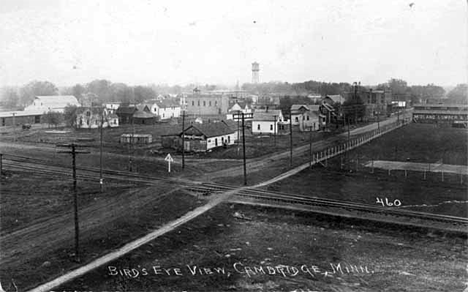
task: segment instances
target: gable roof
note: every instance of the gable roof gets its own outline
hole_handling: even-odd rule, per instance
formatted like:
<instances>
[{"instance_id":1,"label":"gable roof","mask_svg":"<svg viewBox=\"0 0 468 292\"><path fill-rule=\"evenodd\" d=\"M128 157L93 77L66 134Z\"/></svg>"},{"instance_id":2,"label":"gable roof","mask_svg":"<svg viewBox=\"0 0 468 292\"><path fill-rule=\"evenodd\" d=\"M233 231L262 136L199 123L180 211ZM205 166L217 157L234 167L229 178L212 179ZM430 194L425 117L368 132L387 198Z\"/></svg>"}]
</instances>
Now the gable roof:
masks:
<instances>
[{"instance_id":1,"label":"gable roof","mask_svg":"<svg viewBox=\"0 0 468 292\"><path fill-rule=\"evenodd\" d=\"M261 110L257 110L254 112L253 121L275 121L275 115L277 120L282 114L281 110L267 110L269 111Z\"/></svg>"},{"instance_id":2,"label":"gable roof","mask_svg":"<svg viewBox=\"0 0 468 292\"><path fill-rule=\"evenodd\" d=\"M293 104L291 107L291 111L294 115L294 113L299 113L301 108L304 108L304 110L308 111L310 110L308 106L304 104Z\"/></svg>"},{"instance_id":3,"label":"gable roof","mask_svg":"<svg viewBox=\"0 0 468 292\"><path fill-rule=\"evenodd\" d=\"M71 95L58 95L54 96L35 96L35 101L40 101L42 106L47 107L64 107L68 105L68 104L73 105L79 105L78 101L75 96Z\"/></svg>"},{"instance_id":4,"label":"gable roof","mask_svg":"<svg viewBox=\"0 0 468 292\"><path fill-rule=\"evenodd\" d=\"M189 127L185 129L185 134L201 134L208 138L220 136L234 133L235 131L230 128L226 123L220 122L216 122L218 123L198 124L193 124L189 126Z\"/></svg>"},{"instance_id":5,"label":"gable roof","mask_svg":"<svg viewBox=\"0 0 468 292\"><path fill-rule=\"evenodd\" d=\"M121 104L117 110L116 109L116 114L134 114L137 109L135 106L122 105Z\"/></svg>"}]
</instances>

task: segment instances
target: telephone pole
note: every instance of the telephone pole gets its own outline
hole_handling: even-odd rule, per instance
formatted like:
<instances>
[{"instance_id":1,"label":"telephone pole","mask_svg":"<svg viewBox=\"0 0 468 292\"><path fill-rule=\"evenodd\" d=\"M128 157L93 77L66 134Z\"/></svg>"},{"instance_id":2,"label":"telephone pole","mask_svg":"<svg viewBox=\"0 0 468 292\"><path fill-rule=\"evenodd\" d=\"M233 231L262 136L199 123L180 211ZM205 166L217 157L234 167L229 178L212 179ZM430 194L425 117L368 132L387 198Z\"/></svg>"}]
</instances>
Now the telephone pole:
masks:
<instances>
[{"instance_id":1,"label":"telephone pole","mask_svg":"<svg viewBox=\"0 0 468 292\"><path fill-rule=\"evenodd\" d=\"M104 114L104 110L102 110L101 114L101 118L100 137L100 182L99 180L100 186L100 191L102 194L103 190L103 130Z\"/></svg>"},{"instance_id":2,"label":"telephone pole","mask_svg":"<svg viewBox=\"0 0 468 292\"><path fill-rule=\"evenodd\" d=\"M293 162L293 144L292 127L292 113L290 110L290 166L292 166Z\"/></svg>"},{"instance_id":3,"label":"telephone pole","mask_svg":"<svg viewBox=\"0 0 468 292\"><path fill-rule=\"evenodd\" d=\"M277 124L277 117L275 114L274 119L274 146L276 150L276 140Z\"/></svg>"},{"instance_id":4,"label":"telephone pole","mask_svg":"<svg viewBox=\"0 0 468 292\"><path fill-rule=\"evenodd\" d=\"M242 113L242 128L243 146L243 161L244 179L244 185L247 185L247 177L246 160L245 143L245 130L244 117L244 113Z\"/></svg>"},{"instance_id":5,"label":"telephone pole","mask_svg":"<svg viewBox=\"0 0 468 292\"><path fill-rule=\"evenodd\" d=\"M312 167L312 126L310 126L309 129L309 158L310 161L309 166L311 170Z\"/></svg>"},{"instance_id":6,"label":"telephone pole","mask_svg":"<svg viewBox=\"0 0 468 292\"><path fill-rule=\"evenodd\" d=\"M182 114L182 167L184 170L185 166L185 109Z\"/></svg>"},{"instance_id":7,"label":"telephone pole","mask_svg":"<svg viewBox=\"0 0 468 292\"><path fill-rule=\"evenodd\" d=\"M75 260L80 263L79 242L79 229L78 208L77 189L76 166L76 154L86 154L91 153L88 151L76 150L77 147L87 147L83 145L78 145L74 143L69 144L61 144L56 147L61 147L72 148L68 151L58 151L61 153L72 154L73 183L74 205L74 218L75 240Z\"/></svg>"}]
</instances>

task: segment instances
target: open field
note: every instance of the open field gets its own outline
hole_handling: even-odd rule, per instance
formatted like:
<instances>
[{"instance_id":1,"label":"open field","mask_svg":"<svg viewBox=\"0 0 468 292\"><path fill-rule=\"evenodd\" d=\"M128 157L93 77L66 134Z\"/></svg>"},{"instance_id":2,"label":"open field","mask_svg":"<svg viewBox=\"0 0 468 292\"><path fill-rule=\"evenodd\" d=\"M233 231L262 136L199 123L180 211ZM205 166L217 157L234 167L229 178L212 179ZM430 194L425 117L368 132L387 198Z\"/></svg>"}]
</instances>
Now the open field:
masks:
<instances>
[{"instance_id":1,"label":"open field","mask_svg":"<svg viewBox=\"0 0 468 292\"><path fill-rule=\"evenodd\" d=\"M9 207L14 202L24 201L25 206L16 209L18 213L3 212L5 205L2 201L2 225L5 229L0 239L2 248L0 274L0 280L2 284L12 281L19 287L20 291L24 291L26 287L46 281L72 268L81 265L74 261L74 245L73 214L70 194L61 194L65 198L59 198L60 194L53 192L48 192L49 185L45 184L36 186L36 197L29 194L19 194L17 199L13 198L14 194L8 195L6 199ZM162 183L152 187L125 189L110 189L103 193L80 194L79 216L80 228L81 264L88 262L106 252L117 248L134 239L138 238L193 209L202 203L192 196L188 195L171 185ZM30 220L25 214L32 213L33 218L28 223L26 228L19 229L3 223L15 222L16 218L23 220ZM47 203L55 195L57 205L51 205ZM8 182L1 186L8 187Z\"/></svg>"},{"instance_id":2,"label":"open field","mask_svg":"<svg viewBox=\"0 0 468 292\"><path fill-rule=\"evenodd\" d=\"M97 291L327 291L463 291L466 277L465 264L468 257L465 238L448 237L426 233L422 230L375 224L363 223L347 219L325 217L282 210L221 205L177 230L166 235L105 266L60 287L58 291L86 290ZM235 212L242 214L247 219L243 220L234 217Z\"/></svg>"},{"instance_id":3,"label":"open field","mask_svg":"<svg viewBox=\"0 0 468 292\"><path fill-rule=\"evenodd\" d=\"M346 154L327 161L326 167L316 167L312 170L307 170L294 177L289 178L282 182L271 185L267 188L276 191L343 200L369 204L376 204L378 198L388 198L390 202L398 199L402 204L401 208L408 208L416 210L464 217L468 216L467 176L463 176L460 181L460 174L445 174L443 182L441 173L426 173L415 171L407 171L406 176L404 171L392 171L389 176L388 170L373 169L366 167L372 158L385 160L408 161L422 163L437 162L452 163L464 166L466 161L468 146L466 142L468 135L465 129L441 128L436 128L432 125L411 124L387 134Z\"/></svg>"}]
</instances>

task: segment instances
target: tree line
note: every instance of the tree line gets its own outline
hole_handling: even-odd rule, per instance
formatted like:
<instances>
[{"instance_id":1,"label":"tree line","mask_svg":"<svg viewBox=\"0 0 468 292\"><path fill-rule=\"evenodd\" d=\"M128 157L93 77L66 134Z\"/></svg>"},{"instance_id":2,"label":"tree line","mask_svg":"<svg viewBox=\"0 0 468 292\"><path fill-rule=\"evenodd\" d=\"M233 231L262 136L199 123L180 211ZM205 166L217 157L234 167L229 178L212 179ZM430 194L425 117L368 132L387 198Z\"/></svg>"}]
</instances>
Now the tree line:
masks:
<instances>
[{"instance_id":1,"label":"tree line","mask_svg":"<svg viewBox=\"0 0 468 292\"><path fill-rule=\"evenodd\" d=\"M56 85L48 81L32 81L20 87L4 87L0 92L0 101L3 106L9 109L21 109L32 103L35 95L74 95L80 102L86 100L92 103L99 104L107 102L140 103L146 100L153 99L160 94L175 94L190 93L196 87L202 91L206 91L218 89L228 89L228 86L207 84L203 86L192 84L182 86L176 85L172 86L166 85L146 85L130 86L124 83L113 83L109 80L101 79L92 81L86 84L77 84L73 86L59 89ZM337 83L323 82L310 80L301 83L271 82L255 84L249 83L242 84L241 89L259 96L279 95L283 98L291 97L287 100L283 104L295 103L308 95L334 95L338 94L346 97L352 88L352 84L344 82ZM467 103L467 84L460 84L446 94L443 87L432 84L408 86L407 82L400 79L392 78L388 82L376 85L376 89L390 89L394 100L406 100L414 103L427 102L440 102L445 96L446 102L459 103Z\"/></svg>"}]
</instances>

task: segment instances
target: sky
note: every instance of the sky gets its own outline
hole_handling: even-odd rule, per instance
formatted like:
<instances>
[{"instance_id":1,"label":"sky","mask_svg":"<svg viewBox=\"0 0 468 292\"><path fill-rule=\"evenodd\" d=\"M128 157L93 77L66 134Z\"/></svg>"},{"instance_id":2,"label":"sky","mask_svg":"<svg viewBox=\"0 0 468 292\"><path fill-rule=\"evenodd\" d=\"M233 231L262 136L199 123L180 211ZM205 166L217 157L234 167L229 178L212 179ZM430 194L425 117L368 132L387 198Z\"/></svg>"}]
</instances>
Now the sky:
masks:
<instances>
[{"instance_id":1,"label":"sky","mask_svg":"<svg viewBox=\"0 0 468 292\"><path fill-rule=\"evenodd\" d=\"M260 81L303 82L309 80L332 82L357 82L372 85L386 82L391 78L404 79L411 85L423 85L431 83L448 86L467 82L468 62L468 42L467 1L461 0L308 0L304 1L260 0L191 1L105 0L98 1L84 0L0 0L0 87L8 85L22 85L33 80L49 81L59 86L87 83L95 79L102 79L134 85L159 84L231 84L252 82L251 62L260 62Z\"/></svg>"}]
</instances>

